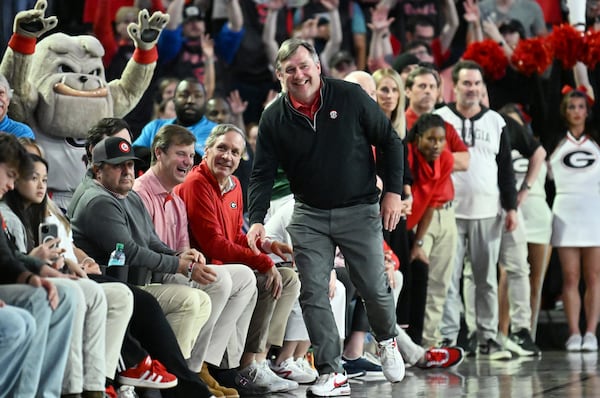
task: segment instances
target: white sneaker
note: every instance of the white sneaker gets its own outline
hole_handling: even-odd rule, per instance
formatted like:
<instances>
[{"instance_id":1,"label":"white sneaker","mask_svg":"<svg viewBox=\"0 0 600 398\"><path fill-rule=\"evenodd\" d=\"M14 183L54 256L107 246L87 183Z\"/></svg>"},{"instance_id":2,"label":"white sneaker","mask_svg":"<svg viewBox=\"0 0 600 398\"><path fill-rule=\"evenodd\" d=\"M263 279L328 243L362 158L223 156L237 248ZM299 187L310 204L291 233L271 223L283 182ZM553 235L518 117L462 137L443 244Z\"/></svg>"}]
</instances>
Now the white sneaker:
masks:
<instances>
[{"instance_id":1,"label":"white sneaker","mask_svg":"<svg viewBox=\"0 0 600 398\"><path fill-rule=\"evenodd\" d=\"M337 396L348 396L352 393L348 382L348 378L345 373L331 373L320 375L316 383L308 387L307 392L311 393L316 396L326 397Z\"/></svg>"},{"instance_id":2,"label":"white sneaker","mask_svg":"<svg viewBox=\"0 0 600 398\"><path fill-rule=\"evenodd\" d=\"M262 361L259 363L255 361L240 371L241 374L249 379L257 386L266 388L265 393L287 392L298 388L298 383L294 381L281 378L271 371L266 361Z\"/></svg>"},{"instance_id":3,"label":"white sneaker","mask_svg":"<svg viewBox=\"0 0 600 398\"><path fill-rule=\"evenodd\" d=\"M389 381L394 383L403 380L405 373L405 369L404 362L398 349L396 339L392 337L392 339L385 340L378 343L378 353L385 378Z\"/></svg>"},{"instance_id":4,"label":"white sneaker","mask_svg":"<svg viewBox=\"0 0 600 398\"><path fill-rule=\"evenodd\" d=\"M301 357L301 358L296 359L296 365L306 373L312 375L314 378L315 381L319 376L318 372L309 362L305 357Z\"/></svg>"},{"instance_id":5,"label":"white sneaker","mask_svg":"<svg viewBox=\"0 0 600 398\"><path fill-rule=\"evenodd\" d=\"M269 367L277 376L288 380L292 380L298 383L302 384L311 383L315 381L317 377L314 376L314 374L305 372L304 369L300 368L294 359L291 357L283 361L278 365L271 361L269 361Z\"/></svg>"},{"instance_id":6,"label":"white sneaker","mask_svg":"<svg viewBox=\"0 0 600 398\"><path fill-rule=\"evenodd\" d=\"M135 392L135 388L132 386L122 385L118 390L118 398L138 398L138 396Z\"/></svg>"},{"instance_id":7,"label":"white sneaker","mask_svg":"<svg viewBox=\"0 0 600 398\"><path fill-rule=\"evenodd\" d=\"M598 343L597 338L594 333L588 332L583 336L583 338L581 346L581 351L589 352L593 352L598 351Z\"/></svg>"},{"instance_id":8,"label":"white sneaker","mask_svg":"<svg viewBox=\"0 0 600 398\"><path fill-rule=\"evenodd\" d=\"M582 336L578 334L574 334L569 337L565 345L567 351L572 352L578 352L582 350Z\"/></svg>"},{"instance_id":9,"label":"white sneaker","mask_svg":"<svg viewBox=\"0 0 600 398\"><path fill-rule=\"evenodd\" d=\"M530 354L525 354L521 353L521 350L519 346L513 341L502 333L498 333L497 339L500 344L504 349L509 351L513 354L521 356L527 356Z\"/></svg>"}]
</instances>

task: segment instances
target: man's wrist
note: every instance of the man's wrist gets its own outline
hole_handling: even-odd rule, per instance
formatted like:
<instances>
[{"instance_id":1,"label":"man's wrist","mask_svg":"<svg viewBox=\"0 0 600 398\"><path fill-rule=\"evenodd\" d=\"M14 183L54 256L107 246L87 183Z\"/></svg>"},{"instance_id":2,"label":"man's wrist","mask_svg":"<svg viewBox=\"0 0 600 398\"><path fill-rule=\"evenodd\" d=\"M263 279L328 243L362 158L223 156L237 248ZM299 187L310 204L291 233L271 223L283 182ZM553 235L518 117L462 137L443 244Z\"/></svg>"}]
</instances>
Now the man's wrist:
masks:
<instances>
[{"instance_id":1,"label":"man's wrist","mask_svg":"<svg viewBox=\"0 0 600 398\"><path fill-rule=\"evenodd\" d=\"M188 266L187 269L187 277L191 279L194 267L196 263L193 261L191 261Z\"/></svg>"},{"instance_id":2,"label":"man's wrist","mask_svg":"<svg viewBox=\"0 0 600 398\"><path fill-rule=\"evenodd\" d=\"M262 250L266 253L272 253L272 246L274 242L274 241L269 238L264 238L261 242L261 246Z\"/></svg>"}]
</instances>

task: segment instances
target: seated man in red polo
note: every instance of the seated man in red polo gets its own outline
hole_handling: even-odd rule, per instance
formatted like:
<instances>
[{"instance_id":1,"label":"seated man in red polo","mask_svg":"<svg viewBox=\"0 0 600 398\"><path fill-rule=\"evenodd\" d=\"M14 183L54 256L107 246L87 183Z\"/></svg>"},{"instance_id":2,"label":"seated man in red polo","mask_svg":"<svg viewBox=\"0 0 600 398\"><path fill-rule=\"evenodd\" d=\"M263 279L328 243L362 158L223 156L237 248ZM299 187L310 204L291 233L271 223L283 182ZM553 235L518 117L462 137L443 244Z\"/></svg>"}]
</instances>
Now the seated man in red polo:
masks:
<instances>
[{"instance_id":1,"label":"seated man in red polo","mask_svg":"<svg viewBox=\"0 0 600 398\"><path fill-rule=\"evenodd\" d=\"M296 382L280 378L271 371L265 358L271 345L282 346L287 321L293 305L299 294L300 284L295 271L290 268L278 268L266 253L256 254L248 248L246 236L242 231L243 217L243 199L239 180L233 175L245 150L245 134L233 124L221 124L214 127L206 141L205 152L202 163L193 168L183 183L176 187L175 191L185 202L188 216L191 246L202 251L211 264L242 263L255 270L258 290L258 298L249 327L244 353L241 357L239 375L243 379L252 381L253 389L265 393L285 392L299 387ZM290 245L277 241L266 241L261 243L264 251L277 254L286 261L292 252ZM247 386L247 382L239 382L240 377L235 377L236 385L228 385L242 392ZM220 379L215 368L215 377L223 386L228 384L228 379Z\"/></svg>"}]
</instances>

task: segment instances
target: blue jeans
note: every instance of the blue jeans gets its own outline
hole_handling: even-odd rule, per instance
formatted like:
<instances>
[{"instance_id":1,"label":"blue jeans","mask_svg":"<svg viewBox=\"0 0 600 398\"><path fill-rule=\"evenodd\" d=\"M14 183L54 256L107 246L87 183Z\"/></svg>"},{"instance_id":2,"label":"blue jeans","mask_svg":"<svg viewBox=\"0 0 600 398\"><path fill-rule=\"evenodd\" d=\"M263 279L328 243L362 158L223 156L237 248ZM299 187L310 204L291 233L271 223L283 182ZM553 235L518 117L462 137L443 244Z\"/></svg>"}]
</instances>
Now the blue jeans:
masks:
<instances>
[{"instance_id":1,"label":"blue jeans","mask_svg":"<svg viewBox=\"0 0 600 398\"><path fill-rule=\"evenodd\" d=\"M36 331L36 322L32 315L28 312L20 308L7 305L0 309L0 362L3 368L0 374L0 397L15 396L14 390L22 370L25 365L25 358L33 342L34 335Z\"/></svg>"},{"instance_id":2,"label":"blue jeans","mask_svg":"<svg viewBox=\"0 0 600 398\"><path fill-rule=\"evenodd\" d=\"M74 313L76 306L75 297L71 291L57 286L59 298L59 304L54 311L49 306L46 290L25 285L1 285L0 290L0 298L8 304L25 309L32 315L36 322L36 329L32 342L34 349L28 350L25 356L20 378L15 387L13 396L34 397L58 397L61 393L61 386L68 354Z\"/></svg>"}]
</instances>

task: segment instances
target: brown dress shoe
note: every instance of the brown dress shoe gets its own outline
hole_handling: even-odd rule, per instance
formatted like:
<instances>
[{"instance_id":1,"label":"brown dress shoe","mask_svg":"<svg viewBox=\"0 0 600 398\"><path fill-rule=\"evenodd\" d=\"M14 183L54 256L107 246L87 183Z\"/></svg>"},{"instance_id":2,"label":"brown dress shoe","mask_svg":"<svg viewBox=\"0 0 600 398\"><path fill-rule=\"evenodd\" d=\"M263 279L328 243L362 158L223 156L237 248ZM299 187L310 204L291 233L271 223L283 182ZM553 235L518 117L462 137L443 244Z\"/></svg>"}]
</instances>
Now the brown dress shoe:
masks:
<instances>
[{"instance_id":1,"label":"brown dress shoe","mask_svg":"<svg viewBox=\"0 0 600 398\"><path fill-rule=\"evenodd\" d=\"M218 397L231 398L239 398L240 396L237 390L233 388L226 387L219 384L210 374L206 363L203 363L201 371L198 375L204 381L208 387L210 391ZM216 392L220 393L222 395L218 395Z\"/></svg>"}]
</instances>

